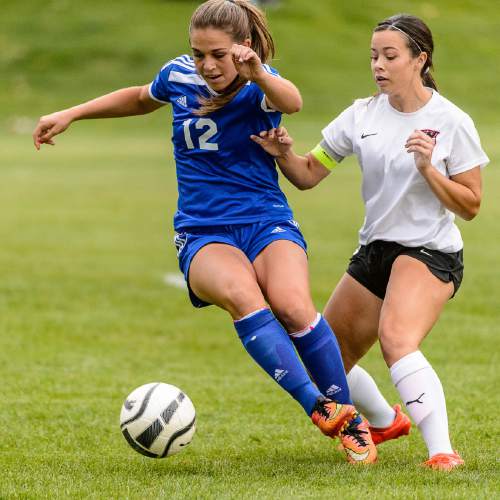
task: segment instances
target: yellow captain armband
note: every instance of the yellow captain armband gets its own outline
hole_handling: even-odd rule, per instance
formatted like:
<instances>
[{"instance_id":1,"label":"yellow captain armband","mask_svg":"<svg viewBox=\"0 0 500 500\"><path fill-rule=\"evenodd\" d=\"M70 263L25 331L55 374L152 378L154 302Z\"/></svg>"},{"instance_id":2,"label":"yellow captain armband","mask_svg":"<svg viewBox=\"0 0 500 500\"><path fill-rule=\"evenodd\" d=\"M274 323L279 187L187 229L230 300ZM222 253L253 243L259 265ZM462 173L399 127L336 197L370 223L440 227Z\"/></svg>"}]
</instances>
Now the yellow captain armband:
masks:
<instances>
[{"instance_id":1,"label":"yellow captain armband","mask_svg":"<svg viewBox=\"0 0 500 500\"><path fill-rule=\"evenodd\" d=\"M331 157L324 149L319 143L315 148L312 149L310 153L325 167L331 171L337 164Z\"/></svg>"}]
</instances>

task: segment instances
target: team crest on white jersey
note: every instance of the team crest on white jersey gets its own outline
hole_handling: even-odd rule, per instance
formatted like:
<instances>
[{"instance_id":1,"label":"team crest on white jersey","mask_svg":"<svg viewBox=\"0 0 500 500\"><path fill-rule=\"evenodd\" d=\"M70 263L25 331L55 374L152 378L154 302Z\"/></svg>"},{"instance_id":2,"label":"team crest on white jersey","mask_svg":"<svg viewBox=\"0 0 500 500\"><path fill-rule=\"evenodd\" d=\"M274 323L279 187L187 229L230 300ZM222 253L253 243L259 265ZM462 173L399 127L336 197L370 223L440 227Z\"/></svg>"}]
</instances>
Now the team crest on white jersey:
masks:
<instances>
[{"instance_id":1,"label":"team crest on white jersey","mask_svg":"<svg viewBox=\"0 0 500 500\"><path fill-rule=\"evenodd\" d=\"M179 97L176 101L178 104L184 107L187 107L187 98L184 94L184 96Z\"/></svg>"},{"instance_id":2,"label":"team crest on white jersey","mask_svg":"<svg viewBox=\"0 0 500 500\"><path fill-rule=\"evenodd\" d=\"M433 139L434 139L439 135L440 131L438 131L431 129L422 129L420 130Z\"/></svg>"},{"instance_id":3,"label":"team crest on white jersey","mask_svg":"<svg viewBox=\"0 0 500 500\"><path fill-rule=\"evenodd\" d=\"M277 233L281 233L286 232L286 229L284 229L279 226L275 227L271 232L273 234Z\"/></svg>"}]
</instances>

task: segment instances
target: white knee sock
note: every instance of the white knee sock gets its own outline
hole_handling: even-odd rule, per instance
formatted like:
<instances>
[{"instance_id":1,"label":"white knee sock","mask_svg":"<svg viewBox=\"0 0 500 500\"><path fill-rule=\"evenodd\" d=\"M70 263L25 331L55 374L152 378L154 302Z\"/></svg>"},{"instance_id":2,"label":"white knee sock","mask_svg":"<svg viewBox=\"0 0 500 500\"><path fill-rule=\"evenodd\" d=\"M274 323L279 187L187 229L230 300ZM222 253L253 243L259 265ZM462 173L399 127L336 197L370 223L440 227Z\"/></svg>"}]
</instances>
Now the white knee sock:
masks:
<instances>
[{"instance_id":1,"label":"white knee sock","mask_svg":"<svg viewBox=\"0 0 500 500\"><path fill-rule=\"evenodd\" d=\"M380 392L375 382L368 372L356 364L347 375L347 380L352 400L357 409L367 418L371 426L379 428L384 428L390 426L393 422L396 414L394 410L388 403Z\"/></svg>"},{"instance_id":2,"label":"white knee sock","mask_svg":"<svg viewBox=\"0 0 500 500\"><path fill-rule=\"evenodd\" d=\"M390 369L392 379L408 412L421 432L428 449L429 458L438 453L453 453L449 437L445 397L441 383L436 373L420 351L416 351L405 356L392 365Z\"/></svg>"}]
</instances>

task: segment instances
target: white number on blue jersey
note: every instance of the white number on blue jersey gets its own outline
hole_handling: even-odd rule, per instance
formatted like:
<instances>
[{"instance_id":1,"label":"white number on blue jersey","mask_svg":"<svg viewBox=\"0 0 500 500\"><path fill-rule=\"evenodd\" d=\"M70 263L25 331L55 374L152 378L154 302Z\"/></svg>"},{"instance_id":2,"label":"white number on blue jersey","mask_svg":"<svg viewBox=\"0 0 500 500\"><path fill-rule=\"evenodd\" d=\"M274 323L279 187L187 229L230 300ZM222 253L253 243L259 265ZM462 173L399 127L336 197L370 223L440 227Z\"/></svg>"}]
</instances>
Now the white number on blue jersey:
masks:
<instances>
[{"instance_id":1,"label":"white number on blue jersey","mask_svg":"<svg viewBox=\"0 0 500 500\"><path fill-rule=\"evenodd\" d=\"M208 128L205 132L199 136L199 149L209 150L214 151L218 151L218 144L209 142L207 141L217 133L217 125L213 120L206 118L201 118L196 120L195 127L198 130ZM193 119L188 119L183 122L185 142L189 150L195 148L191 134L190 126Z\"/></svg>"}]
</instances>

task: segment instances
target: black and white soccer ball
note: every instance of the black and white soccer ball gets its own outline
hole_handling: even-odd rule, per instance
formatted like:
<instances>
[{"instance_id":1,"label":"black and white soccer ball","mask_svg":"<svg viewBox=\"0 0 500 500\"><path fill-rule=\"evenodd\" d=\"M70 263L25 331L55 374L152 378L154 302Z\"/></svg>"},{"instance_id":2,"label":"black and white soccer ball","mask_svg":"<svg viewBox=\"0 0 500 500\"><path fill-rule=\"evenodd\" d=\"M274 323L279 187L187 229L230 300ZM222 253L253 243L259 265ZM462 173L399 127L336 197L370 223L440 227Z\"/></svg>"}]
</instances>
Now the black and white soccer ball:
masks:
<instances>
[{"instance_id":1,"label":"black and white soccer ball","mask_svg":"<svg viewBox=\"0 0 500 500\"><path fill-rule=\"evenodd\" d=\"M177 453L190 443L195 432L195 424L196 416L194 406L188 396L175 386L158 382L141 385L130 393L123 404L120 415L120 427L125 438L132 448L143 455L153 458L163 458Z\"/></svg>"}]
</instances>

